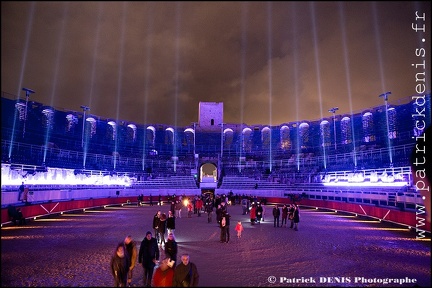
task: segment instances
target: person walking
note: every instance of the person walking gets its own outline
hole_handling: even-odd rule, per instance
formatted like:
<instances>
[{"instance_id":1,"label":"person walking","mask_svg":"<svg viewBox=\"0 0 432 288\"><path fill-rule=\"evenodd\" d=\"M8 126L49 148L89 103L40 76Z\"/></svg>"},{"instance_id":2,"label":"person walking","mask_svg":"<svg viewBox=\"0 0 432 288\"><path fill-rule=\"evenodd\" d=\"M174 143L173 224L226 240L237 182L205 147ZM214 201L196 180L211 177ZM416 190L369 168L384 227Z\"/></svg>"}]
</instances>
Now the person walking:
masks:
<instances>
[{"instance_id":1,"label":"person walking","mask_svg":"<svg viewBox=\"0 0 432 288\"><path fill-rule=\"evenodd\" d=\"M137 204L138 208L140 206L142 206L143 201L144 197L143 199L143 194L140 194L137 198L138 203Z\"/></svg>"},{"instance_id":2,"label":"person walking","mask_svg":"<svg viewBox=\"0 0 432 288\"><path fill-rule=\"evenodd\" d=\"M295 207L293 219L294 226L294 230L297 231L298 231L298 224L300 220L300 210L298 205L296 204L294 204Z\"/></svg>"},{"instance_id":3,"label":"person walking","mask_svg":"<svg viewBox=\"0 0 432 288\"><path fill-rule=\"evenodd\" d=\"M176 205L175 200L175 195L174 195L171 200L170 203L170 210L173 215L175 212L175 203Z\"/></svg>"},{"instance_id":4,"label":"person walking","mask_svg":"<svg viewBox=\"0 0 432 288\"><path fill-rule=\"evenodd\" d=\"M173 267L174 261L167 257L168 258L163 259L160 264L158 268L155 271L153 277L153 283L154 287L172 287L173 280L174 274L174 269Z\"/></svg>"},{"instance_id":5,"label":"person walking","mask_svg":"<svg viewBox=\"0 0 432 288\"><path fill-rule=\"evenodd\" d=\"M23 201L22 196L23 192L24 194L25 186L23 181L22 183L19 187L18 201L20 201L24 202L24 199Z\"/></svg>"},{"instance_id":6,"label":"person walking","mask_svg":"<svg viewBox=\"0 0 432 288\"><path fill-rule=\"evenodd\" d=\"M293 204L291 204L289 208L288 219L289 217L290 223L290 227L291 229L294 228L294 217L295 205Z\"/></svg>"},{"instance_id":7,"label":"person walking","mask_svg":"<svg viewBox=\"0 0 432 288\"><path fill-rule=\"evenodd\" d=\"M188 217L189 218L191 218L193 213L194 206L192 201L190 200L189 200L187 205Z\"/></svg>"},{"instance_id":8,"label":"person walking","mask_svg":"<svg viewBox=\"0 0 432 288\"><path fill-rule=\"evenodd\" d=\"M213 201L211 199L207 199L205 206L205 211L206 209L208 223L211 223L212 222L213 208Z\"/></svg>"},{"instance_id":9,"label":"person walking","mask_svg":"<svg viewBox=\"0 0 432 288\"><path fill-rule=\"evenodd\" d=\"M282 218L281 227L287 227L287 220L289 211L288 207L284 204L282 208Z\"/></svg>"},{"instance_id":10,"label":"person walking","mask_svg":"<svg viewBox=\"0 0 432 288\"><path fill-rule=\"evenodd\" d=\"M177 200L177 201L175 205L175 208L177 212L177 217L180 218L181 218L181 213L183 205L183 204L181 199Z\"/></svg>"},{"instance_id":11,"label":"person walking","mask_svg":"<svg viewBox=\"0 0 432 288\"><path fill-rule=\"evenodd\" d=\"M254 225L256 221L256 208L255 204L252 204L250 211L250 217L251 225Z\"/></svg>"},{"instance_id":12,"label":"person walking","mask_svg":"<svg viewBox=\"0 0 432 288\"><path fill-rule=\"evenodd\" d=\"M280 214L280 210L277 204L276 204L273 209L274 225L274 227L279 227Z\"/></svg>"},{"instance_id":13,"label":"person walking","mask_svg":"<svg viewBox=\"0 0 432 288\"><path fill-rule=\"evenodd\" d=\"M197 210L196 203L198 199L198 197L196 194L194 198L193 196L192 202L193 210L193 214L197 214Z\"/></svg>"},{"instance_id":14,"label":"person walking","mask_svg":"<svg viewBox=\"0 0 432 288\"><path fill-rule=\"evenodd\" d=\"M230 236L229 233L230 217L229 213L225 212L223 212L221 217L220 226L221 231L220 232L220 242L223 243L228 243L229 241Z\"/></svg>"},{"instance_id":15,"label":"person walking","mask_svg":"<svg viewBox=\"0 0 432 288\"><path fill-rule=\"evenodd\" d=\"M166 226L168 234L171 233L173 233L175 230L175 222L176 218L173 211L169 210L168 213L168 217L166 221Z\"/></svg>"},{"instance_id":16,"label":"person walking","mask_svg":"<svg viewBox=\"0 0 432 288\"><path fill-rule=\"evenodd\" d=\"M174 260L174 269L177 264L177 260L178 246L173 233L171 231L168 235L168 237L167 241L165 245L165 256L170 258L173 262Z\"/></svg>"},{"instance_id":17,"label":"person walking","mask_svg":"<svg viewBox=\"0 0 432 288\"><path fill-rule=\"evenodd\" d=\"M151 283L155 266L158 261L160 256L156 238L152 237L152 233L149 231L147 231L145 238L142 240L139 252L138 259L139 263L141 263L143 267L144 277L143 282L145 287L151 287Z\"/></svg>"},{"instance_id":18,"label":"person walking","mask_svg":"<svg viewBox=\"0 0 432 288\"><path fill-rule=\"evenodd\" d=\"M244 230L244 228L241 221L238 221L236 225L235 230L237 233L237 237L240 238L241 238L243 230Z\"/></svg>"},{"instance_id":19,"label":"person walking","mask_svg":"<svg viewBox=\"0 0 432 288\"><path fill-rule=\"evenodd\" d=\"M265 220L266 210L265 203L263 202L261 202L260 205L262 208L262 217L261 221L264 222Z\"/></svg>"},{"instance_id":20,"label":"person walking","mask_svg":"<svg viewBox=\"0 0 432 288\"><path fill-rule=\"evenodd\" d=\"M201 218L201 214L203 207L203 201L201 197L200 197L196 200L195 205L195 207L199 218L200 216Z\"/></svg>"},{"instance_id":21,"label":"person walking","mask_svg":"<svg viewBox=\"0 0 432 288\"><path fill-rule=\"evenodd\" d=\"M242 215L246 215L248 211L247 210L247 204L248 200L247 198L243 198L241 201L242 211Z\"/></svg>"},{"instance_id":22,"label":"person walking","mask_svg":"<svg viewBox=\"0 0 432 288\"><path fill-rule=\"evenodd\" d=\"M262 219L263 213L263 208L261 204L262 203L258 203L256 209L256 213L257 223L260 223Z\"/></svg>"},{"instance_id":23,"label":"person walking","mask_svg":"<svg viewBox=\"0 0 432 288\"><path fill-rule=\"evenodd\" d=\"M165 245L165 243L166 223L167 217L165 213L162 213L160 219L158 229L158 239L160 246Z\"/></svg>"},{"instance_id":24,"label":"person walking","mask_svg":"<svg viewBox=\"0 0 432 288\"><path fill-rule=\"evenodd\" d=\"M223 209L222 211L222 207L219 203L216 209L216 220L218 225L220 226L221 224Z\"/></svg>"},{"instance_id":25,"label":"person walking","mask_svg":"<svg viewBox=\"0 0 432 288\"><path fill-rule=\"evenodd\" d=\"M173 287L198 287L199 283L199 275L198 270L196 265L190 261L190 255L185 253L181 257L181 263L175 267L173 282Z\"/></svg>"},{"instance_id":26,"label":"person walking","mask_svg":"<svg viewBox=\"0 0 432 288\"><path fill-rule=\"evenodd\" d=\"M130 288L131 284L133 276L133 270L136 264L137 259L138 257L137 246L135 241L133 240L131 235L127 235L124 241L125 251L127 254L127 258L129 261L128 266L129 264L127 284Z\"/></svg>"},{"instance_id":27,"label":"person walking","mask_svg":"<svg viewBox=\"0 0 432 288\"><path fill-rule=\"evenodd\" d=\"M230 239L230 221L231 215L227 212L225 212L223 217L225 218L225 231L226 239L226 243L229 243Z\"/></svg>"},{"instance_id":28,"label":"person walking","mask_svg":"<svg viewBox=\"0 0 432 288\"><path fill-rule=\"evenodd\" d=\"M125 252L124 243L119 243L116 247L116 248L110 262L111 272L114 278L114 287L126 287L127 283L128 271L129 267L127 257Z\"/></svg>"},{"instance_id":29,"label":"person walking","mask_svg":"<svg viewBox=\"0 0 432 288\"><path fill-rule=\"evenodd\" d=\"M155 239L156 237L157 242L159 242L159 230L160 222L161 212L159 209L154 216L153 218L153 222L152 226L154 231Z\"/></svg>"}]
</instances>

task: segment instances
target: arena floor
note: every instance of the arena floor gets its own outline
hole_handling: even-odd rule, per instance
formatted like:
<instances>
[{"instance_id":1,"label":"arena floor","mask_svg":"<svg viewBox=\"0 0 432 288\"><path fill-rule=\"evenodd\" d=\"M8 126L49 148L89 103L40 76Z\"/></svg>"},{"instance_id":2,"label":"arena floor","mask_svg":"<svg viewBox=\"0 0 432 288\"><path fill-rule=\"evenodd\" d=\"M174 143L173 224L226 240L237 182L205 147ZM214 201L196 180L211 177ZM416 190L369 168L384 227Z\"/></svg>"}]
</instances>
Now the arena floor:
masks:
<instances>
[{"instance_id":1,"label":"arena floor","mask_svg":"<svg viewBox=\"0 0 432 288\"><path fill-rule=\"evenodd\" d=\"M345 287L431 287L431 246L430 234L422 240L419 232L369 219L364 219L332 212L308 209L302 209L299 232L288 228L274 228L271 213L272 207L268 205L264 222L252 226L247 215L243 215L239 205L227 207L231 217L231 238L229 243L220 243L219 238L220 231L215 222L208 223L206 213L199 217L195 214L189 219L184 208L181 218L177 218L175 235L179 246L179 256L184 252L190 253L190 260L197 265L200 276L200 286L243 287L259 286L330 287L338 286ZM129 234L137 241L138 248L146 232L151 229L153 217L157 210L167 213L170 206L140 206L130 206L91 210L84 213L68 213L31 221L24 226L10 226L1 228L1 287L62 287L113 286L113 279L110 273L110 258L117 243ZM141 265L137 264L134 273L132 287L143 286ZM236 221L242 221L245 228L242 238L237 238L234 229Z\"/></svg>"}]
</instances>

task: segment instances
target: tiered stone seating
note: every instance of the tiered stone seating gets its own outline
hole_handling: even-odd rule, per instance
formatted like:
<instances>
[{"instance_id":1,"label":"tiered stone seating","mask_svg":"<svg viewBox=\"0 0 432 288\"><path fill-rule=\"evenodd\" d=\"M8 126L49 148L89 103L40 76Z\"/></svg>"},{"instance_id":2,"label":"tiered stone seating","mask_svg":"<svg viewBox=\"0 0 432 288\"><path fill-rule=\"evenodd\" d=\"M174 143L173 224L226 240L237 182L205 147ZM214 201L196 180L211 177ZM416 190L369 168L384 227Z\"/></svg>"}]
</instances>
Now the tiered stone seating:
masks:
<instances>
[{"instance_id":1,"label":"tiered stone seating","mask_svg":"<svg viewBox=\"0 0 432 288\"><path fill-rule=\"evenodd\" d=\"M169 177L158 177L153 179L149 179L142 181L136 181L133 185L134 188L160 189L197 189L197 186L193 176L173 176Z\"/></svg>"},{"instance_id":2,"label":"tiered stone seating","mask_svg":"<svg viewBox=\"0 0 432 288\"><path fill-rule=\"evenodd\" d=\"M287 185L285 184L275 182L271 182L267 180L259 180L252 178L248 177L232 176L225 176L223 180L222 184L220 188L223 189L244 189L248 190L249 189L272 190L283 190L287 189Z\"/></svg>"}]
</instances>

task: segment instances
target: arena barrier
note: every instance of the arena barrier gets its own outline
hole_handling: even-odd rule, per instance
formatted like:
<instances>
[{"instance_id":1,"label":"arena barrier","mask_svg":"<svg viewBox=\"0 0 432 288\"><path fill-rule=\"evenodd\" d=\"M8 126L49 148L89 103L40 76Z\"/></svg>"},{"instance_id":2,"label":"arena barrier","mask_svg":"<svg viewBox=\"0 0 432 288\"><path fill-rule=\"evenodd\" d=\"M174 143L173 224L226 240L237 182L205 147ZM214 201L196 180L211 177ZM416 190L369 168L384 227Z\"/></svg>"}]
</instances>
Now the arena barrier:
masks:
<instances>
[{"instance_id":1,"label":"arena barrier","mask_svg":"<svg viewBox=\"0 0 432 288\"><path fill-rule=\"evenodd\" d=\"M184 195L188 197L193 197L201 194L201 189L195 189L186 190L174 189L91 189L92 197L88 197L90 189L81 189L77 190L55 190L37 191L30 195L27 203L12 204L13 206L20 207L25 219L32 219L36 217L44 217L68 211L78 211L88 209L100 208L105 206L138 205L138 195L144 195L144 203L149 203L151 195L155 205L158 201L160 196L164 204L170 197ZM355 198L353 203L325 199L310 199L308 193L287 194L282 191L262 191L258 190L242 191L229 191L241 195L254 195L259 201L265 198L267 205L296 203L300 206L319 209L326 209L336 212L344 212L353 214L357 216L368 217L409 227L413 229L422 230L431 233L431 223L426 221L426 212L424 206L419 202L411 209L406 209L405 206L397 205L393 207L385 206L369 203L355 203L360 198ZM17 200L18 192L2 192L1 226L11 223L7 211L7 207L3 200L8 198ZM229 194L226 190L216 191L216 195Z\"/></svg>"}]
</instances>

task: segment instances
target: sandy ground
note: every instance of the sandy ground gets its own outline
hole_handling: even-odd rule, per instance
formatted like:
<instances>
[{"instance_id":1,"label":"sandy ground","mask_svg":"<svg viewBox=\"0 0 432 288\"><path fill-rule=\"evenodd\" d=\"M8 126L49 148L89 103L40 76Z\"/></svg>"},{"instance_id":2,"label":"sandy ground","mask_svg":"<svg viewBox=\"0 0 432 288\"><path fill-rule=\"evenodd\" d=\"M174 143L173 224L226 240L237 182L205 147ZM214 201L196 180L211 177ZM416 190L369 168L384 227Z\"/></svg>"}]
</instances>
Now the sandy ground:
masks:
<instances>
[{"instance_id":1,"label":"sandy ground","mask_svg":"<svg viewBox=\"0 0 432 288\"><path fill-rule=\"evenodd\" d=\"M208 224L206 214L187 218L185 208L181 218L177 218L175 235L179 246L179 253L188 252L192 261L197 265L200 275L200 286L240 286L245 287L256 286L335 287L411 287L416 286L427 287L431 285L431 265L430 234L427 240L417 240L418 232L368 219L362 219L330 212L302 208L299 232L288 228L274 228L272 216L266 216L265 222L251 226L247 215L241 215L241 207L237 205L227 208L231 215L231 242L219 243L220 230L215 222ZM1 287L25 287L60 286L64 287L113 286L113 279L110 271L109 262L116 244L129 234L137 241L138 248L146 232L151 229L153 216L159 208L167 214L169 205L140 207L132 206L94 210L83 213L70 213L32 221L24 226L1 228ZM143 286L141 264L136 265L132 286L136 287ZM245 228L242 239L237 238L234 229L236 221L242 221ZM408 284L395 284L391 281L404 281ZM265 213L272 214L270 205Z\"/></svg>"}]
</instances>

